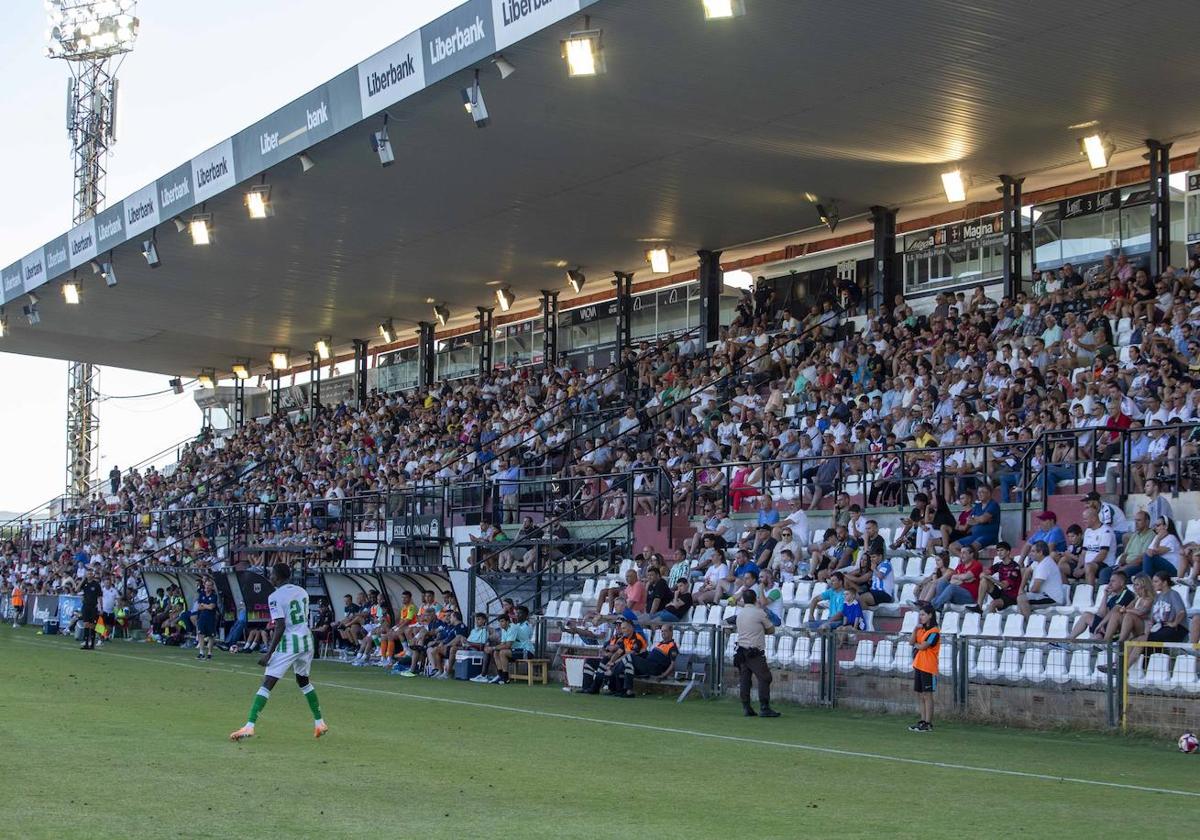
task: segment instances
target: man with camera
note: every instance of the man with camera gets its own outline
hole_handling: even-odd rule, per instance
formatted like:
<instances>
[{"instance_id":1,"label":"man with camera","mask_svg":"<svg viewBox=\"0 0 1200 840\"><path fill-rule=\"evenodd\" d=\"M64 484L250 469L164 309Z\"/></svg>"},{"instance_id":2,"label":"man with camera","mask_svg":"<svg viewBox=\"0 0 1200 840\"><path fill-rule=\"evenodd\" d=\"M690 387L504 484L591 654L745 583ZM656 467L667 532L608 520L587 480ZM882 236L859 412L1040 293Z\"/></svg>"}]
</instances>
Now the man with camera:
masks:
<instances>
[{"instance_id":1,"label":"man with camera","mask_svg":"<svg viewBox=\"0 0 1200 840\"><path fill-rule=\"evenodd\" d=\"M757 603L757 595L753 589L747 589L742 594L744 605L736 617L737 646L733 662L739 672L740 697L745 716L757 716L773 718L781 715L770 706L770 689L772 675L765 656L765 637L775 633L775 627L768 615ZM756 712L750 702L751 677L757 678L760 711Z\"/></svg>"}]
</instances>

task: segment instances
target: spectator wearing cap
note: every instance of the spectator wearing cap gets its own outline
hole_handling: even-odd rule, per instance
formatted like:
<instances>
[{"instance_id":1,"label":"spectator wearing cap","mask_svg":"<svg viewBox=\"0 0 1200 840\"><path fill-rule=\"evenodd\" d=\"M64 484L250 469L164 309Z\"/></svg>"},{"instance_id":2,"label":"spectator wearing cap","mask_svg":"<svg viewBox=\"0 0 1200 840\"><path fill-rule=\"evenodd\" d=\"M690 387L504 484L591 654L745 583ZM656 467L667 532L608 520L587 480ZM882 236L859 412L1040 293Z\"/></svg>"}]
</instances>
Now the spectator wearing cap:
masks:
<instances>
[{"instance_id":1,"label":"spectator wearing cap","mask_svg":"<svg viewBox=\"0 0 1200 840\"><path fill-rule=\"evenodd\" d=\"M1057 514L1053 511L1047 510L1042 512L1035 517L1039 524L1038 530L1028 538L1026 548L1022 555L1022 561L1027 555L1031 544L1039 540L1046 542L1052 552L1060 552L1066 550L1066 540L1064 532L1057 522Z\"/></svg>"}]
</instances>

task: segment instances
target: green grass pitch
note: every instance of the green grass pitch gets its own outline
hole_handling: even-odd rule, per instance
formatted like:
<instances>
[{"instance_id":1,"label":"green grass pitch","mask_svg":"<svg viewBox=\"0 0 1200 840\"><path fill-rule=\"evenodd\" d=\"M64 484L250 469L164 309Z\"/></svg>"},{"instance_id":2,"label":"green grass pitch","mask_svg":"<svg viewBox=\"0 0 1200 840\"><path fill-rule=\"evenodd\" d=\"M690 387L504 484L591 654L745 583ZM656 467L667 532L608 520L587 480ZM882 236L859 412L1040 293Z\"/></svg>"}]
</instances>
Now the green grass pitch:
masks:
<instances>
[{"instance_id":1,"label":"green grass pitch","mask_svg":"<svg viewBox=\"0 0 1200 840\"><path fill-rule=\"evenodd\" d=\"M231 744L226 735L242 724L262 674L251 657L225 655L201 664L187 651L116 641L90 654L69 641L4 628L0 630L0 837L235 837L596 838L997 837L1107 837L1150 824L1160 836L1191 836L1200 810L1200 757L1180 755L1169 741L1100 734L1044 733L945 722L929 736L907 732L907 718L782 706L779 720L743 719L737 702L568 696L557 687L493 686L389 677L378 669L317 662L312 673L332 733L319 741L312 739L311 716L290 675L277 686L251 741Z\"/></svg>"}]
</instances>

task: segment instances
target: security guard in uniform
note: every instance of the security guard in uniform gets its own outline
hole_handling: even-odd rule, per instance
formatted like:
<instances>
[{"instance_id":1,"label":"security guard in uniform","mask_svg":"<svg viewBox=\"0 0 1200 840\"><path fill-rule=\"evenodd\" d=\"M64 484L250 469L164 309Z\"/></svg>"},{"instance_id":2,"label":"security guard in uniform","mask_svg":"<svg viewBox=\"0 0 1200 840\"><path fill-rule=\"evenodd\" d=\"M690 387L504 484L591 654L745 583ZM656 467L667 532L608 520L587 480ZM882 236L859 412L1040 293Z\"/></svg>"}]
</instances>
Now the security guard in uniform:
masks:
<instances>
[{"instance_id":1,"label":"security guard in uniform","mask_svg":"<svg viewBox=\"0 0 1200 840\"><path fill-rule=\"evenodd\" d=\"M770 707L770 688L772 677L765 655L765 637L775 633L775 627L768 615L757 603L756 593L748 588L742 595L745 604L736 617L737 645L733 662L739 671L740 696L745 716L779 717L780 713ZM760 711L756 713L750 702L751 676L757 678Z\"/></svg>"}]
</instances>

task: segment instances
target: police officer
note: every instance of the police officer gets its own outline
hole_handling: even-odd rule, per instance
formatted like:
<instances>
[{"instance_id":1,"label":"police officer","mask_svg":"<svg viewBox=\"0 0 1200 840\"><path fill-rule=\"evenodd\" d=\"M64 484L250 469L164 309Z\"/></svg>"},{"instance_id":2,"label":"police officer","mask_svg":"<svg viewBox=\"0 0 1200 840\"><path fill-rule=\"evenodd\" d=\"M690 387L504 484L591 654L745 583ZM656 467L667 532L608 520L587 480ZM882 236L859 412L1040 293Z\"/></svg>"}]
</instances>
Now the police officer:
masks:
<instances>
[{"instance_id":1,"label":"police officer","mask_svg":"<svg viewBox=\"0 0 1200 840\"><path fill-rule=\"evenodd\" d=\"M770 688L772 677L765 655L765 636L775 632L775 627L765 611L758 606L756 593L751 589L747 589L742 596L745 604L736 617L737 646L733 662L739 671L740 696L745 716L779 717L780 713L770 707ZM750 702L751 676L757 677L760 711L756 713Z\"/></svg>"}]
</instances>

